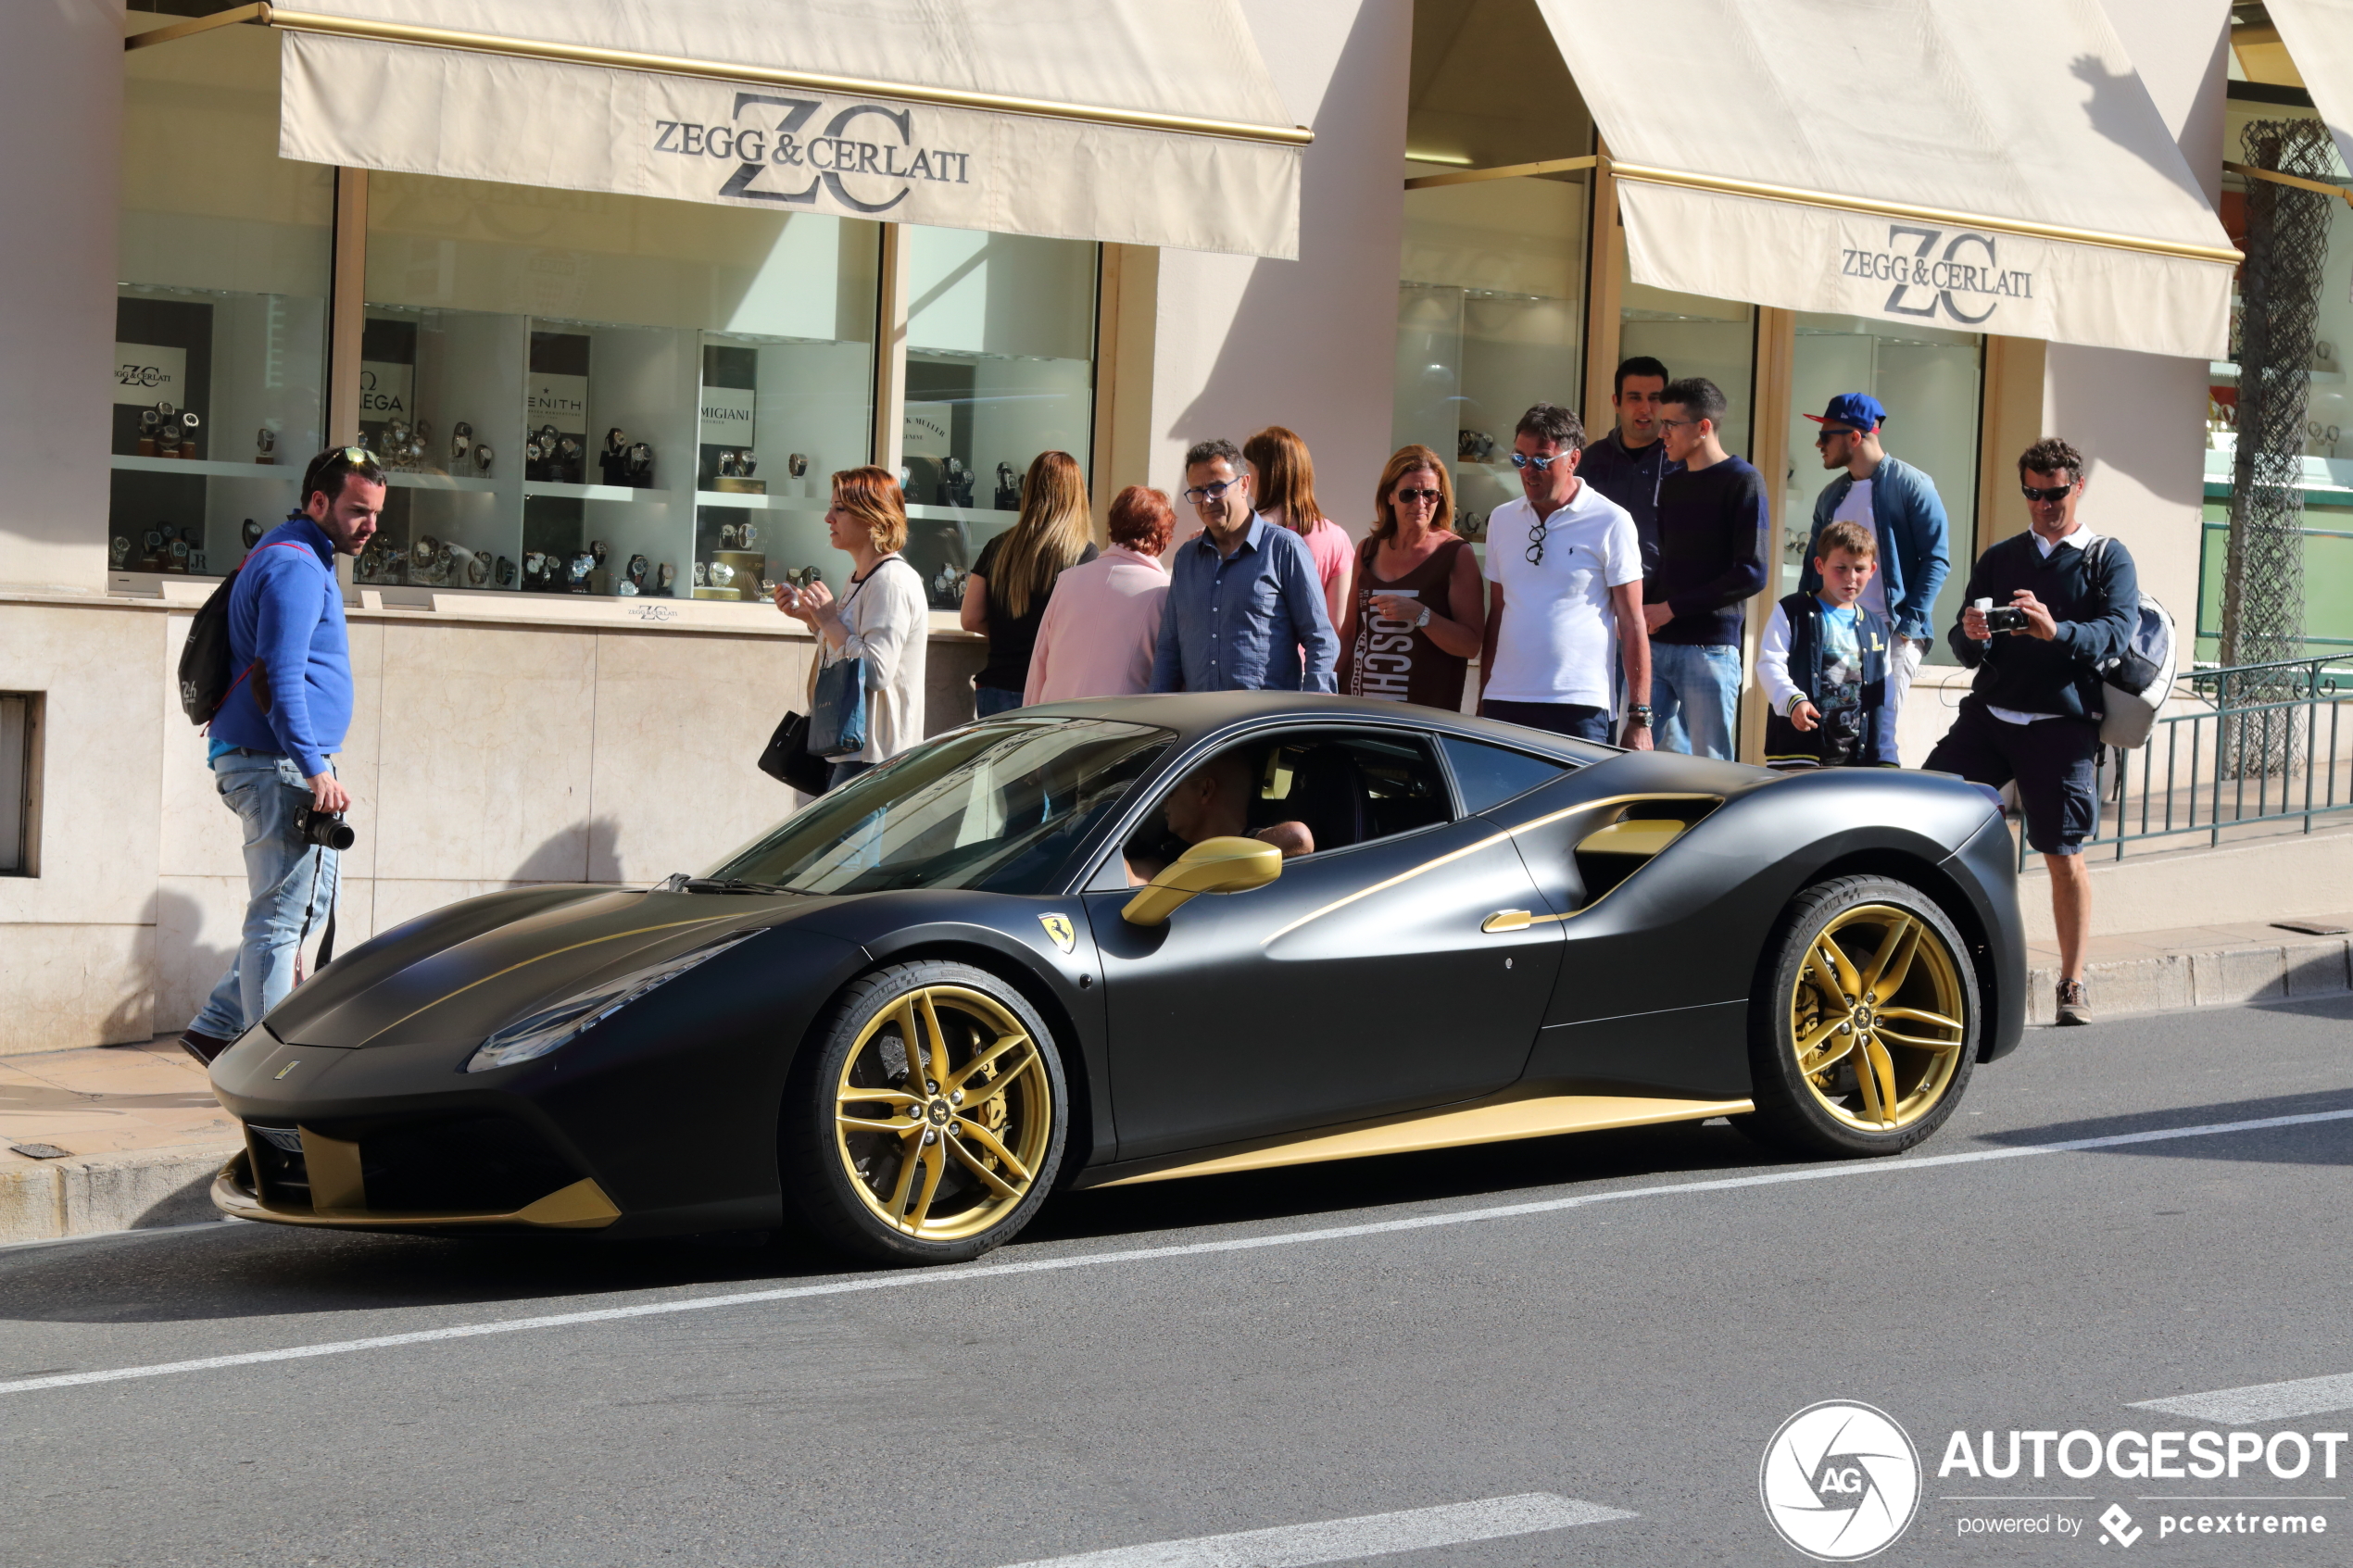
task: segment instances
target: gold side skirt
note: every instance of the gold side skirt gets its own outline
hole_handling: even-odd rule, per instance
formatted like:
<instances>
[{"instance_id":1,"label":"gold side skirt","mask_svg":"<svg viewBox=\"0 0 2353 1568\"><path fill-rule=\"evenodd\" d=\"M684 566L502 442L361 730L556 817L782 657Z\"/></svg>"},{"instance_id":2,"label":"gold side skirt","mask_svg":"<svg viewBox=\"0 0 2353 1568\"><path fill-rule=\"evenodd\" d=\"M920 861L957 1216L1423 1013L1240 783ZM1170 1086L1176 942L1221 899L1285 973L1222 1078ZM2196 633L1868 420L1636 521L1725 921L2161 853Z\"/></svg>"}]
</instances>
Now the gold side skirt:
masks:
<instances>
[{"instance_id":1,"label":"gold side skirt","mask_svg":"<svg viewBox=\"0 0 2353 1568\"><path fill-rule=\"evenodd\" d=\"M1582 1095L1555 1095L1493 1099L1405 1119L1389 1118L1118 1179L1100 1185L1111 1186L1346 1159L1460 1147L1579 1132L1695 1121L1753 1112L1753 1101Z\"/></svg>"},{"instance_id":2,"label":"gold side skirt","mask_svg":"<svg viewBox=\"0 0 2353 1568\"><path fill-rule=\"evenodd\" d=\"M217 1209L233 1218L285 1224L359 1229L392 1226L472 1227L497 1225L522 1225L541 1228L601 1229L620 1219L622 1213L593 1179L584 1179L547 1195L518 1210L502 1212L452 1211L407 1211L331 1208L321 1210L281 1208L265 1205L245 1185L251 1181L250 1154L240 1153L216 1175L210 1196Z\"/></svg>"}]
</instances>

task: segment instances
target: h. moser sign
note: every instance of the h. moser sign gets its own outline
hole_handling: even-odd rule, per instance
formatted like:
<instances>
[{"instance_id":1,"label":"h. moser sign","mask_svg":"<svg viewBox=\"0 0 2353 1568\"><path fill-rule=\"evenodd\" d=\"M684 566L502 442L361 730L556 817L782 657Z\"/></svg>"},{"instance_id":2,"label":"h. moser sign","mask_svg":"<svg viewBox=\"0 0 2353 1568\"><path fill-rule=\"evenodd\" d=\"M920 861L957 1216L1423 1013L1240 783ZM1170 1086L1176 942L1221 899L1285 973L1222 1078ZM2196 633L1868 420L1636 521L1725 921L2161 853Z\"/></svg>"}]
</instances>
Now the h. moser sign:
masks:
<instances>
[{"instance_id":1,"label":"h. moser sign","mask_svg":"<svg viewBox=\"0 0 2353 1568\"><path fill-rule=\"evenodd\" d=\"M466 179L950 227L1282 257L1297 255L1298 148L1242 139L939 104L909 102L304 32L283 33L281 157L306 161Z\"/></svg>"}]
</instances>

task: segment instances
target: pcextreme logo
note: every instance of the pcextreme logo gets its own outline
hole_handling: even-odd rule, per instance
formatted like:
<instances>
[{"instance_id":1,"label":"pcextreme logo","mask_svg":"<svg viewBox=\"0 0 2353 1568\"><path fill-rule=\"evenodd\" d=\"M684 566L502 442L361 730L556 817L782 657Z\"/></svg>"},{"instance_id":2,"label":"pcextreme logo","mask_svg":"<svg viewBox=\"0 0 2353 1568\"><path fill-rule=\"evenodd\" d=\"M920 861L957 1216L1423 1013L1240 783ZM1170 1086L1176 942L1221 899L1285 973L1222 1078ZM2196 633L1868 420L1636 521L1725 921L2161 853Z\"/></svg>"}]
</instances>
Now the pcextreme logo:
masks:
<instances>
[{"instance_id":1,"label":"pcextreme logo","mask_svg":"<svg viewBox=\"0 0 2353 1568\"><path fill-rule=\"evenodd\" d=\"M1921 1465L1915 1447L1900 1425L1876 1407L1833 1399L1812 1405L1787 1419L1767 1446L1759 1474L1760 1498L1769 1522L1789 1546L1819 1562L1854 1562L1873 1556L1898 1539L1913 1522L1921 1498Z\"/></svg>"}]
</instances>

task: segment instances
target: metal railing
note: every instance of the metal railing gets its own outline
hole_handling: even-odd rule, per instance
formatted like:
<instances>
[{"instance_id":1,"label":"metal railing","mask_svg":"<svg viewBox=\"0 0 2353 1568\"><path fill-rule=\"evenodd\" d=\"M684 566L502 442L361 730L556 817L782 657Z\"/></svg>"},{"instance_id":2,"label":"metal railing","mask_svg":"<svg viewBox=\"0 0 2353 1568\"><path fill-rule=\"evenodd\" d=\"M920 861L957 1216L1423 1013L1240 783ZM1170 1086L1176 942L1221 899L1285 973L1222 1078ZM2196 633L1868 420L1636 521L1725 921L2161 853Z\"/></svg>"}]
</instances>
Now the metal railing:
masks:
<instances>
[{"instance_id":1,"label":"metal railing","mask_svg":"<svg viewBox=\"0 0 2353 1568\"><path fill-rule=\"evenodd\" d=\"M2309 834L2315 820L2353 811L2353 666L2341 654L2183 673L2146 745L2139 749L2108 748L2102 754L2103 802L2099 833L2085 844L2085 853L2108 852L2120 860L2130 844L2203 835L2210 847L2221 843L2226 829L2296 822ZM2029 851L2021 837L2020 864L2025 866Z\"/></svg>"}]
</instances>

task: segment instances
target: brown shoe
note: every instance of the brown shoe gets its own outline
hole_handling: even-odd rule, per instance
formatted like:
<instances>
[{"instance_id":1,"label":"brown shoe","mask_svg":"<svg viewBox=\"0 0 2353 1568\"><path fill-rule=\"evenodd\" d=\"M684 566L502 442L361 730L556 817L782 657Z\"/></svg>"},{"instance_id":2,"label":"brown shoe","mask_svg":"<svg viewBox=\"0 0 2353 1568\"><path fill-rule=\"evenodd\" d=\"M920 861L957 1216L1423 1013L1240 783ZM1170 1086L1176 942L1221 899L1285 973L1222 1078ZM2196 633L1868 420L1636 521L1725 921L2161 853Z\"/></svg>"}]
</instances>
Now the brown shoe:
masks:
<instances>
[{"instance_id":1,"label":"brown shoe","mask_svg":"<svg viewBox=\"0 0 2353 1568\"><path fill-rule=\"evenodd\" d=\"M232 1043L192 1030L184 1031L178 1043L201 1064L208 1066Z\"/></svg>"},{"instance_id":2,"label":"brown shoe","mask_svg":"<svg viewBox=\"0 0 2353 1568\"><path fill-rule=\"evenodd\" d=\"M2056 1023L2061 1026L2088 1025L2093 1022L2085 986L2081 980L2062 980L2057 986Z\"/></svg>"}]
</instances>

